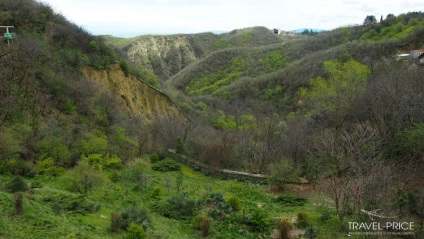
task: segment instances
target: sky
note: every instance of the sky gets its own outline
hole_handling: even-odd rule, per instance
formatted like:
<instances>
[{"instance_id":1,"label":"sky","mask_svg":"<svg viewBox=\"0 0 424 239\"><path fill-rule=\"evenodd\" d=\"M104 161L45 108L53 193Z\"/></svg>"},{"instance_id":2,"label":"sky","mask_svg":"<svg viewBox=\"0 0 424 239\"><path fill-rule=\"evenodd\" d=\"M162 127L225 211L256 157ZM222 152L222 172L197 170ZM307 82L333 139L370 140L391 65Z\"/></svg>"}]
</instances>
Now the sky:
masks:
<instances>
[{"instance_id":1,"label":"sky","mask_svg":"<svg viewBox=\"0 0 424 239\"><path fill-rule=\"evenodd\" d=\"M166 34L212 32L226 32L236 29L257 26L264 26L270 29L277 28L288 31L303 28L329 30L340 27L361 24L367 15L374 15L377 20L390 14L398 15L404 13L415 11L424 11L424 0L418 0L287 0L39 0L51 6L56 13L60 13L69 20L95 35L111 35L121 37L130 37L148 34Z\"/></svg>"}]
</instances>

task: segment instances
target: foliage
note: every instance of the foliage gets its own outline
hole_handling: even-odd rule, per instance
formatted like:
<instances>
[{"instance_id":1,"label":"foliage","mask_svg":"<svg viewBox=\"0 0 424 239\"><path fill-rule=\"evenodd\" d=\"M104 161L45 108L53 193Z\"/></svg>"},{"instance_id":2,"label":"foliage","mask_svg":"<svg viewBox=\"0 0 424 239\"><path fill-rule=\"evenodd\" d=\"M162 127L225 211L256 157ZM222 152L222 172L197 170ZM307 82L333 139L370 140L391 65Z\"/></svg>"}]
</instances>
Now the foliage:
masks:
<instances>
[{"instance_id":1,"label":"foliage","mask_svg":"<svg viewBox=\"0 0 424 239\"><path fill-rule=\"evenodd\" d=\"M115 156L98 154L90 154L86 156L84 155L83 154L81 160L86 163L93 168L100 171L107 169L119 169L123 167L123 163L122 163L121 159Z\"/></svg>"},{"instance_id":2,"label":"foliage","mask_svg":"<svg viewBox=\"0 0 424 239\"><path fill-rule=\"evenodd\" d=\"M285 218L281 218L278 224L278 228L279 236L280 239L289 239L290 237L290 231L293 227L293 225L291 221Z\"/></svg>"},{"instance_id":3,"label":"foliage","mask_svg":"<svg viewBox=\"0 0 424 239\"><path fill-rule=\"evenodd\" d=\"M82 141L82 152L87 155L90 154L102 154L106 152L108 145L107 137L106 137L105 133L99 130L96 130L91 133L87 134L83 140Z\"/></svg>"},{"instance_id":4,"label":"foliage","mask_svg":"<svg viewBox=\"0 0 424 239\"><path fill-rule=\"evenodd\" d=\"M224 219L226 214L231 213L233 209L232 208L230 204L226 201L224 196L223 195L219 193L214 193L216 194L210 194L206 201L206 203L211 205L212 206L208 213L211 217L217 220L219 219L222 220Z\"/></svg>"},{"instance_id":5,"label":"foliage","mask_svg":"<svg viewBox=\"0 0 424 239\"><path fill-rule=\"evenodd\" d=\"M193 228L194 228L201 231L203 237L207 237L209 236L212 224L212 221L207 215L203 214L197 214L192 220L192 224Z\"/></svg>"},{"instance_id":6,"label":"foliage","mask_svg":"<svg viewBox=\"0 0 424 239\"><path fill-rule=\"evenodd\" d=\"M405 154L415 155L419 155L424 153L424 145L421 143L424 142L424 123L417 123L401 132L396 134L395 137L396 142L395 143L394 147L398 153Z\"/></svg>"},{"instance_id":7,"label":"foliage","mask_svg":"<svg viewBox=\"0 0 424 239\"><path fill-rule=\"evenodd\" d=\"M298 214L297 212L296 225L299 228L307 228L305 227L309 226L308 218L307 214L306 214L303 212L299 212Z\"/></svg>"},{"instance_id":8,"label":"foliage","mask_svg":"<svg viewBox=\"0 0 424 239\"><path fill-rule=\"evenodd\" d=\"M141 226L133 223L127 228L128 233L126 237L128 239L144 239L147 237L147 233L146 233L144 228Z\"/></svg>"},{"instance_id":9,"label":"foliage","mask_svg":"<svg viewBox=\"0 0 424 239\"><path fill-rule=\"evenodd\" d=\"M15 205L15 209L13 214L16 216L20 216L23 215L23 202L24 194L21 192L16 192L14 193Z\"/></svg>"},{"instance_id":10,"label":"foliage","mask_svg":"<svg viewBox=\"0 0 424 239\"><path fill-rule=\"evenodd\" d=\"M363 25L371 25L376 23L377 21L375 17L376 16L371 15L367 15L365 19Z\"/></svg>"},{"instance_id":11,"label":"foliage","mask_svg":"<svg viewBox=\"0 0 424 239\"><path fill-rule=\"evenodd\" d=\"M284 188L284 185L291 182L297 182L299 179L299 173L298 169L294 168L287 160L277 163L269 164L268 169L269 173L271 177L271 181L272 183L280 188Z\"/></svg>"},{"instance_id":12,"label":"foliage","mask_svg":"<svg viewBox=\"0 0 424 239\"><path fill-rule=\"evenodd\" d=\"M311 86L309 90L305 88L300 88L299 95L306 100L307 103L316 111L329 111L344 110L348 108L353 100L361 93L365 91L366 82L370 73L368 67L352 59L351 59L346 62L330 61L324 62L324 70L327 75L326 79L321 77L315 78L310 81Z\"/></svg>"},{"instance_id":13,"label":"foliage","mask_svg":"<svg viewBox=\"0 0 424 239\"><path fill-rule=\"evenodd\" d=\"M230 196L232 197L228 198L227 202L232 209L232 210L236 212L241 210L242 206L241 208L241 202L239 197L235 196Z\"/></svg>"},{"instance_id":14,"label":"foliage","mask_svg":"<svg viewBox=\"0 0 424 239\"><path fill-rule=\"evenodd\" d=\"M130 69L128 64L125 60L121 60L119 63L119 65L121 69L124 73L126 77L128 77L130 72Z\"/></svg>"},{"instance_id":15,"label":"foliage","mask_svg":"<svg viewBox=\"0 0 424 239\"><path fill-rule=\"evenodd\" d=\"M11 181L7 183L5 187L6 191L13 193L18 192L24 192L28 190L28 185L26 181L20 176L15 176Z\"/></svg>"},{"instance_id":16,"label":"foliage","mask_svg":"<svg viewBox=\"0 0 424 239\"><path fill-rule=\"evenodd\" d=\"M150 162L153 164L157 163L160 159L160 158L157 153L153 153L149 155Z\"/></svg>"},{"instance_id":17,"label":"foliage","mask_svg":"<svg viewBox=\"0 0 424 239\"><path fill-rule=\"evenodd\" d=\"M169 197L162 201L157 204L156 209L160 214L170 218L181 220L187 219L193 216L198 210L201 203L197 200L191 198L184 194L178 194Z\"/></svg>"},{"instance_id":18,"label":"foliage","mask_svg":"<svg viewBox=\"0 0 424 239\"><path fill-rule=\"evenodd\" d=\"M318 230L315 228L311 226L309 228L308 226L305 230L305 237L308 239L313 239L317 238Z\"/></svg>"},{"instance_id":19,"label":"foliage","mask_svg":"<svg viewBox=\"0 0 424 239\"><path fill-rule=\"evenodd\" d=\"M287 194L284 194L277 196L274 200L279 203L283 204L285 206L303 206L307 203L307 199L306 198L302 198Z\"/></svg>"},{"instance_id":20,"label":"foliage","mask_svg":"<svg viewBox=\"0 0 424 239\"><path fill-rule=\"evenodd\" d=\"M264 231L270 224L267 220L267 216L264 210L259 208L257 208L245 216L244 221L246 223L252 226L254 231Z\"/></svg>"},{"instance_id":21,"label":"foliage","mask_svg":"<svg viewBox=\"0 0 424 239\"><path fill-rule=\"evenodd\" d=\"M145 208L130 207L125 209L121 211L120 215L122 219L121 227L124 231L125 230L129 231L129 227L133 224L141 226L145 229L150 226L152 222L149 213L149 211Z\"/></svg>"},{"instance_id":22,"label":"foliage","mask_svg":"<svg viewBox=\"0 0 424 239\"><path fill-rule=\"evenodd\" d=\"M424 25L424 19L415 18L412 20L407 21L406 19L401 16L397 17L393 16L387 16L387 18L382 22L378 24L363 34L360 38L362 40L371 40L376 41L399 38L402 39L406 39L415 34L419 32Z\"/></svg>"},{"instance_id":23,"label":"foliage","mask_svg":"<svg viewBox=\"0 0 424 239\"><path fill-rule=\"evenodd\" d=\"M67 188L71 191L76 192L82 194L86 194L95 187L100 185L106 181L105 177L99 172L89 165L88 165L86 161L81 161L76 167L71 170L69 170L66 174L62 176Z\"/></svg>"},{"instance_id":24,"label":"foliage","mask_svg":"<svg viewBox=\"0 0 424 239\"><path fill-rule=\"evenodd\" d=\"M167 157L167 158L164 159L155 163L152 165L152 169L158 171L162 172L175 171L179 171L180 169L180 164L179 164L173 159Z\"/></svg>"},{"instance_id":25,"label":"foliage","mask_svg":"<svg viewBox=\"0 0 424 239\"><path fill-rule=\"evenodd\" d=\"M123 219L122 221L121 213L115 211L111 213L111 231L112 233L116 233L119 232L122 227Z\"/></svg>"},{"instance_id":26,"label":"foliage","mask_svg":"<svg viewBox=\"0 0 424 239\"><path fill-rule=\"evenodd\" d=\"M55 166L55 162L53 158L49 157L41 160L37 163L36 168L39 174L44 175L60 176L66 172L66 169L62 167L59 167Z\"/></svg>"}]
</instances>

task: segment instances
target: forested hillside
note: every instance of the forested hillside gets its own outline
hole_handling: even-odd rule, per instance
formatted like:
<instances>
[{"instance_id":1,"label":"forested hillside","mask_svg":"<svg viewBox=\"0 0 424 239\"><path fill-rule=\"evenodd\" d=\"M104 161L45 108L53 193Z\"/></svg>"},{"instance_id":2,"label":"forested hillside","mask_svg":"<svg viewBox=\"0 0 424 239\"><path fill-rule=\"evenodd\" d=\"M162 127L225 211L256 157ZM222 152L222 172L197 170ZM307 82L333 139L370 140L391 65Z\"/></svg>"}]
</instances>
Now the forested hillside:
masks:
<instances>
[{"instance_id":1,"label":"forested hillside","mask_svg":"<svg viewBox=\"0 0 424 239\"><path fill-rule=\"evenodd\" d=\"M294 38L280 38L279 42L219 49L191 64L170 78L166 83L168 93L194 121L188 135L179 138L179 150L213 167L235 169L271 175L276 185L304 176L313 183L323 186L328 194L333 196L339 218L342 224L347 213L343 208L349 207L352 214L360 214L359 208L385 207L388 211L407 212L422 218L416 203L422 199L424 161L423 157L424 137L422 130L424 119L423 110L424 68L408 61L398 61L397 55L424 47L424 16L420 11L397 16L389 15L380 22L366 22L361 26L344 27L310 36ZM403 197L408 197L408 210L399 204Z\"/></svg>"},{"instance_id":2,"label":"forested hillside","mask_svg":"<svg viewBox=\"0 0 424 239\"><path fill-rule=\"evenodd\" d=\"M112 44L116 48L118 55L126 59L131 66L134 74L139 75L147 74L146 70L154 74L159 78L159 82L167 81L171 77L187 66L205 57L215 51L221 49L248 46L260 46L279 42L278 37L274 35L267 29L263 27L256 27L232 31L232 32L219 35L211 33L170 35L165 36L159 35L149 35L123 39L107 36L104 37L108 43Z\"/></svg>"},{"instance_id":3,"label":"forested hillside","mask_svg":"<svg viewBox=\"0 0 424 239\"><path fill-rule=\"evenodd\" d=\"M135 78L125 77L128 72L128 66L123 62L118 66L114 50L106 45L101 38L93 36L55 12L48 6L29 0L21 1L0 1L0 17L1 25L13 26L14 39L8 44L2 40L0 47L0 79L1 83L0 98L0 171L23 175L34 175L40 170L55 171L74 166L79 162L82 153L99 153L103 155L114 155L123 161L144 153L143 143L148 136L147 131L141 138L142 127L157 117L172 118L181 123L186 118L167 96ZM125 82L132 91L116 90L113 85L125 86ZM97 78L114 64L114 70L110 70L103 76L110 76L106 80ZM36 168L41 164L44 168ZM134 107L129 111L128 106ZM141 90L133 92L136 88Z\"/></svg>"}]
</instances>

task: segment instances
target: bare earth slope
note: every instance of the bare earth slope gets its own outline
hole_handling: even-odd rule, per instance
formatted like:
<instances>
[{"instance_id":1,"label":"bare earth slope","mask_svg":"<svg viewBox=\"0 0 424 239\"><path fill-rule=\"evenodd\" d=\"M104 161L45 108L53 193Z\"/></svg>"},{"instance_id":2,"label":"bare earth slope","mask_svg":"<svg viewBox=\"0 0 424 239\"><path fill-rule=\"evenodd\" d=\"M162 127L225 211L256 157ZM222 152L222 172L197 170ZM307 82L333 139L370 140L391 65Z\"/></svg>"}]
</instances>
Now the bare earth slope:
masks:
<instances>
[{"instance_id":1,"label":"bare earth slope","mask_svg":"<svg viewBox=\"0 0 424 239\"><path fill-rule=\"evenodd\" d=\"M103 70L99 70L95 68L87 66L84 70L85 77L98 82L107 89L114 93L119 99L123 106L133 115L141 115L150 121L155 117L164 117L168 118L186 119L182 112L178 109L174 103L168 96L145 83L132 76L125 76L125 75L117 64L113 64Z\"/></svg>"}]
</instances>

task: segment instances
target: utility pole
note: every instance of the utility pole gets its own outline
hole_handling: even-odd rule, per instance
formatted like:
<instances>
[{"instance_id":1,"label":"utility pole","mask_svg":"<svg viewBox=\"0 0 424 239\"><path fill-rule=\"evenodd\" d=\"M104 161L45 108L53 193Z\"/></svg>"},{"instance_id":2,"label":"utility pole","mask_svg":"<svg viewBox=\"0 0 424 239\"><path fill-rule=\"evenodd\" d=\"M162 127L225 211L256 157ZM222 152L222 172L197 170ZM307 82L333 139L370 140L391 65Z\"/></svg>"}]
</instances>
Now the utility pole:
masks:
<instances>
[{"instance_id":1,"label":"utility pole","mask_svg":"<svg viewBox=\"0 0 424 239\"><path fill-rule=\"evenodd\" d=\"M14 28L14 26L0 26L0 28L6 28L6 32L4 34L3 38L7 40L7 43L9 47L10 41L11 40L13 40L13 34L9 32L9 28Z\"/></svg>"}]
</instances>

